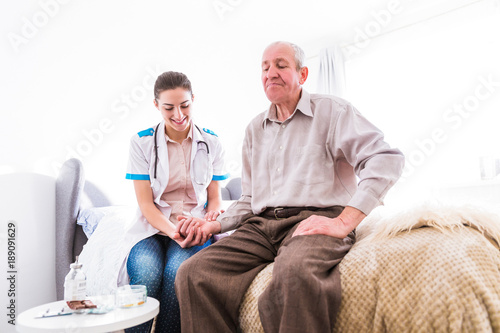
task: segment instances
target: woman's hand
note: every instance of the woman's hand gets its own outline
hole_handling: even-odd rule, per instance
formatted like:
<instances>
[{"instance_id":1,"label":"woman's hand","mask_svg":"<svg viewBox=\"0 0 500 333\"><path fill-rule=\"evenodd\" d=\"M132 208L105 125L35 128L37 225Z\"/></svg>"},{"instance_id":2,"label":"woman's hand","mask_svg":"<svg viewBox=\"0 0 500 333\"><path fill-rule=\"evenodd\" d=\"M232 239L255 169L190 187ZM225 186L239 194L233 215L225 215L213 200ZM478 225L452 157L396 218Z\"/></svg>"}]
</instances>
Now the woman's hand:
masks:
<instances>
[{"instance_id":1,"label":"woman's hand","mask_svg":"<svg viewBox=\"0 0 500 333\"><path fill-rule=\"evenodd\" d=\"M175 241L183 248L188 248L193 246L202 245L209 239L211 235L209 236L205 234L197 225L193 225L185 235L181 234L177 229L174 233L171 238Z\"/></svg>"},{"instance_id":2,"label":"woman's hand","mask_svg":"<svg viewBox=\"0 0 500 333\"><path fill-rule=\"evenodd\" d=\"M210 211L205 214L205 220L210 221L215 221L218 216L223 213L224 213L224 210L219 210L221 211Z\"/></svg>"},{"instance_id":3,"label":"woman's hand","mask_svg":"<svg viewBox=\"0 0 500 333\"><path fill-rule=\"evenodd\" d=\"M202 219L189 216L178 216L177 218L179 222L176 228L175 233L179 234L179 237L183 237L189 241L189 246L203 245L214 233L219 233L221 229L220 227L220 223L216 221L213 222Z\"/></svg>"}]
</instances>

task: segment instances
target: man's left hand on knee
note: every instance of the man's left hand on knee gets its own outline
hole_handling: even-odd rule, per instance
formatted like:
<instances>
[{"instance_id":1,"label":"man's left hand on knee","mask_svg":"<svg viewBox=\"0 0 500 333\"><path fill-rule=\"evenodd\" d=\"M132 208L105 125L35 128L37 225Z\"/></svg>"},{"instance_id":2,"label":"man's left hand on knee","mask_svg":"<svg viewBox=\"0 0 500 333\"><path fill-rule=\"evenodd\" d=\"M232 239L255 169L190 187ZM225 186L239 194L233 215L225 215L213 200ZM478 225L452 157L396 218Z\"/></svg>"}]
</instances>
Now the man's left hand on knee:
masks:
<instances>
[{"instance_id":1,"label":"man's left hand on knee","mask_svg":"<svg viewBox=\"0 0 500 333\"><path fill-rule=\"evenodd\" d=\"M342 239L346 237L351 231L355 229L366 216L363 212L353 207L347 206L339 216L334 218L330 218L322 216L313 215L302 221L294 232L292 237L303 235L310 235L321 234Z\"/></svg>"}]
</instances>

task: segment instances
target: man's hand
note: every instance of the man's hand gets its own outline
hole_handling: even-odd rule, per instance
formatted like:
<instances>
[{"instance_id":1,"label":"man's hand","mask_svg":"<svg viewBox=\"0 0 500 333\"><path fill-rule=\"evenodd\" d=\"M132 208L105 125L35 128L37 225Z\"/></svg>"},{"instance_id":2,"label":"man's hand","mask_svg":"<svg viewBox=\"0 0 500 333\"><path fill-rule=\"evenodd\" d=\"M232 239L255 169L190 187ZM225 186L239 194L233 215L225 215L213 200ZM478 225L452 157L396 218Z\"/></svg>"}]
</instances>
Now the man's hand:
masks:
<instances>
[{"instance_id":1,"label":"man's hand","mask_svg":"<svg viewBox=\"0 0 500 333\"><path fill-rule=\"evenodd\" d=\"M363 212L355 208L347 206L337 218L330 218L322 216L313 215L302 221L294 232L292 237L303 235L321 234L342 239L346 237L351 231L355 229L366 216Z\"/></svg>"},{"instance_id":2,"label":"man's hand","mask_svg":"<svg viewBox=\"0 0 500 333\"><path fill-rule=\"evenodd\" d=\"M184 235L179 232L176 230L171 238L181 246L181 248L187 248L198 245L202 245L207 241L210 236L206 237L201 231L195 232L197 231L197 227L193 226L189 231L188 233Z\"/></svg>"},{"instance_id":3,"label":"man's hand","mask_svg":"<svg viewBox=\"0 0 500 333\"><path fill-rule=\"evenodd\" d=\"M220 223L216 221L211 222L206 220L189 216L178 216L177 218L179 222L176 227L175 233L182 237L186 238L191 240L188 246L202 245L213 235L211 234L219 233L221 229Z\"/></svg>"}]
</instances>

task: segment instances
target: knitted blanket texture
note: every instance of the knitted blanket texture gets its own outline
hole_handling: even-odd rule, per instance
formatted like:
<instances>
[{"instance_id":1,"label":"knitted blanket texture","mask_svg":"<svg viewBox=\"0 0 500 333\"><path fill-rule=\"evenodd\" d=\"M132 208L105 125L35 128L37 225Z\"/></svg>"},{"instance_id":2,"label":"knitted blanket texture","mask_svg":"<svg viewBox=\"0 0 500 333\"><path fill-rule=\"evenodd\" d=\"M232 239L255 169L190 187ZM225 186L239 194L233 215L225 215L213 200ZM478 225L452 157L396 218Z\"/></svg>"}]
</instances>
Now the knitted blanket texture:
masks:
<instances>
[{"instance_id":1,"label":"knitted blanket texture","mask_svg":"<svg viewBox=\"0 0 500 333\"><path fill-rule=\"evenodd\" d=\"M500 218L497 214L475 207L458 207L427 203L421 206L394 214L381 214L376 212L365 219L357 229L357 242L340 264L342 291L342 301L333 332L500 332ZM272 263L257 275L247 292L240 308L240 325L243 332L264 332L261 325L257 305L258 298L272 277Z\"/></svg>"}]
</instances>

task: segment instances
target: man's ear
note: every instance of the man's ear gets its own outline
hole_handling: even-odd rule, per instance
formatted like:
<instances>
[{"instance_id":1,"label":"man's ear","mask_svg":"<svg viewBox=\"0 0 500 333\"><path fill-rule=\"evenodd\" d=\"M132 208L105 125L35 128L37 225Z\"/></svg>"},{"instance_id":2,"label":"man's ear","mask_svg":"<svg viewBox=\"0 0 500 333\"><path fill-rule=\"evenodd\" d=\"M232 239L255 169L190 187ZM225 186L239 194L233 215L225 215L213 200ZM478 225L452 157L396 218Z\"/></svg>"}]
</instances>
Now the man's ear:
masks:
<instances>
[{"instance_id":1,"label":"man's ear","mask_svg":"<svg viewBox=\"0 0 500 333\"><path fill-rule=\"evenodd\" d=\"M303 85L307 79L308 75L308 67L304 66L299 71L299 77L300 75L299 82L302 86Z\"/></svg>"}]
</instances>

